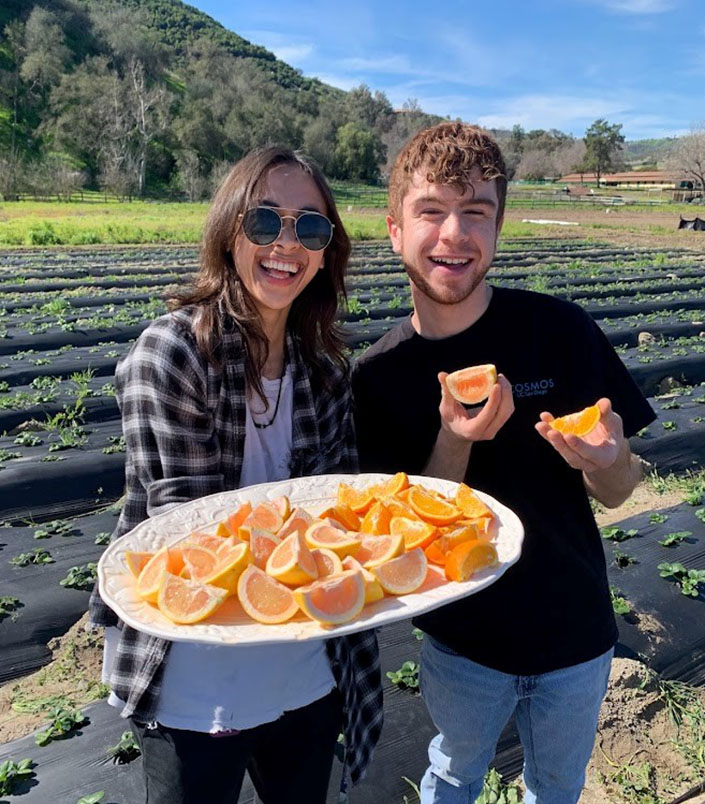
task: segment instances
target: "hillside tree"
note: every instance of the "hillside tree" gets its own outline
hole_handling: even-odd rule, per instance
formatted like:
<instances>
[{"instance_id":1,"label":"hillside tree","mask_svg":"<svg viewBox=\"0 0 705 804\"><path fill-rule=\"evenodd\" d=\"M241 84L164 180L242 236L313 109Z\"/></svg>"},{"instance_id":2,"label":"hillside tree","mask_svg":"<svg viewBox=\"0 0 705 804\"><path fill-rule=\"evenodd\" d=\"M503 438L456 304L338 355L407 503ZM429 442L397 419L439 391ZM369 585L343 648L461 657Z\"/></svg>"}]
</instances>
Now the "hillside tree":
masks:
<instances>
[{"instance_id":1,"label":"hillside tree","mask_svg":"<svg viewBox=\"0 0 705 804\"><path fill-rule=\"evenodd\" d=\"M348 122L337 130L337 143L335 157L337 178L370 183L377 183L380 178L379 164L384 160L384 147L378 136L370 129L358 123Z\"/></svg>"},{"instance_id":2,"label":"hillside tree","mask_svg":"<svg viewBox=\"0 0 705 804\"><path fill-rule=\"evenodd\" d=\"M614 169L615 163L625 139L621 132L622 124L611 124L603 119L598 119L587 129L584 139L586 148L585 167L595 173L598 189L600 185L601 176L606 172Z\"/></svg>"},{"instance_id":3,"label":"hillside tree","mask_svg":"<svg viewBox=\"0 0 705 804\"><path fill-rule=\"evenodd\" d=\"M666 162L668 168L683 175L684 178L692 180L695 187L705 191L705 122L691 128L689 134L683 136L678 139L669 158Z\"/></svg>"}]
</instances>

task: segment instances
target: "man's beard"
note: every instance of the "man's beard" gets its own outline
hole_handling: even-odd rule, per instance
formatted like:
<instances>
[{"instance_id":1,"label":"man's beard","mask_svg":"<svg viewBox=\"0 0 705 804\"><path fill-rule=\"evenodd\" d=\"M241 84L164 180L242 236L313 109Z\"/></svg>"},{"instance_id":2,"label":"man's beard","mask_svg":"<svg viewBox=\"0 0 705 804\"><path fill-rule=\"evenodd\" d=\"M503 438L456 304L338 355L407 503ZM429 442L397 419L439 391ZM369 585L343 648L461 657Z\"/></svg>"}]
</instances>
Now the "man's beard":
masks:
<instances>
[{"instance_id":1,"label":"man's beard","mask_svg":"<svg viewBox=\"0 0 705 804\"><path fill-rule=\"evenodd\" d=\"M481 269L473 272L470 284L455 288L449 287L438 289L433 287L421 272L405 262L404 266L411 281L417 288L421 292L433 302L444 305L458 304L464 301L473 293L480 284L489 270L489 266L483 270Z\"/></svg>"}]
</instances>

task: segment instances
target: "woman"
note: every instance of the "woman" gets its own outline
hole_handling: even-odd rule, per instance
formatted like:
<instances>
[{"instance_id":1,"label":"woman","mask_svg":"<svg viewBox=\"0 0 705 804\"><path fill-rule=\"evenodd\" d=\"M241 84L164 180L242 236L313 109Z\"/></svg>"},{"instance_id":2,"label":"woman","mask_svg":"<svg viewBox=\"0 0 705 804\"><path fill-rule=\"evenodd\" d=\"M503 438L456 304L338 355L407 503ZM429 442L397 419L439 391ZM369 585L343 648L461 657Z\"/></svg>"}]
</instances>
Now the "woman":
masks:
<instances>
[{"instance_id":1,"label":"woman","mask_svg":"<svg viewBox=\"0 0 705 804\"><path fill-rule=\"evenodd\" d=\"M311 162L287 149L272 147L252 152L233 167L214 197L205 225L198 273L193 290L172 300L172 312L148 326L116 371L116 388L127 446L126 501L114 538L173 505L227 489L297 476L357 470L346 359L335 322L338 300L344 296L344 274L350 246L325 179ZM164 641L126 627L107 629L105 667L110 667L111 702L130 720L142 750L148 804L235 804L246 768L264 804L325 802L334 749L342 725L346 740L346 763L354 783L364 771L381 728L381 689L376 640L372 632L331 640L281 646L219 647ZM90 618L95 625L116 626L116 616L93 594Z\"/></svg>"}]
</instances>

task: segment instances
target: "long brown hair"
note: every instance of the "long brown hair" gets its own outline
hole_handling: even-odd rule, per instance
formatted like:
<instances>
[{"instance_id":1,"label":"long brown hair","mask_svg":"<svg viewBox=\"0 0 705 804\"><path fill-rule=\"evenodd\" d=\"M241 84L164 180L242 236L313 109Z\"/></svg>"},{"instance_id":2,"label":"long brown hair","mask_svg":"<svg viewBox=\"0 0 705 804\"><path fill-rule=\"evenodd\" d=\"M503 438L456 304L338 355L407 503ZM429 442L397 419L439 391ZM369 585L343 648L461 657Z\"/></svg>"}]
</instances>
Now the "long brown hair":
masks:
<instances>
[{"instance_id":1,"label":"long brown hair","mask_svg":"<svg viewBox=\"0 0 705 804\"><path fill-rule=\"evenodd\" d=\"M326 357L345 370L347 366L341 330L335 321L339 304L346 300L344 280L350 249L350 242L338 213L331 191L320 169L305 156L284 147L272 146L252 151L234 165L217 190L207 216L200 248L199 270L192 288L168 299L171 310L193 304L201 308L194 320L193 329L199 349L213 365L218 366L217 348L223 331L223 312L231 317L242 334L246 350L246 380L249 386L264 399L260 376L270 349L258 311L250 294L241 281L233 261L232 246L240 225L241 215L260 200L263 185L270 170L279 165L296 165L314 180L325 201L326 214L334 224L333 237L325 252L325 268L319 271L293 303L287 319L287 329L297 340L303 359L312 370L314 383L327 388L330 379L326 370Z\"/></svg>"}]
</instances>

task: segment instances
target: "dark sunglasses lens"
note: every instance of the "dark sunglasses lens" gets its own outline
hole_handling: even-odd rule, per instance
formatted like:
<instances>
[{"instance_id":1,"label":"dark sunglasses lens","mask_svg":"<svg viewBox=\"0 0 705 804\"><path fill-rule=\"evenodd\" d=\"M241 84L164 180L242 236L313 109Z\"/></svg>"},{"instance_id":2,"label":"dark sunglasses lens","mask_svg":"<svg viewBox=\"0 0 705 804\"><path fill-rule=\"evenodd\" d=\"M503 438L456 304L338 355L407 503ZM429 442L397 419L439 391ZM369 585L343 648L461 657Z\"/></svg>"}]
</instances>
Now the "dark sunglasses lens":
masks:
<instances>
[{"instance_id":1,"label":"dark sunglasses lens","mask_svg":"<svg viewBox=\"0 0 705 804\"><path fill-rule=\"evenodd\" d=\"M313 251L324 250L329 243L332 237L332 225L330 221L322 215L314 213L304 213L296 220L296 232L299 242L307 249Z\"/></svg>"},{"instance_id":2,"label":"dark sunglasses lens","mask_svg":"<svg viewBox=\"0 0 705 804\"><path fill-rule=\"evenodd\" d=\"M279 234L281 229L281 218L274 210L263 207L259 207L249 210L244 214L243 221L243 230L248 239L253 243L257 245L268 245L275 241Z\"/></svg>"}]
</instances>

